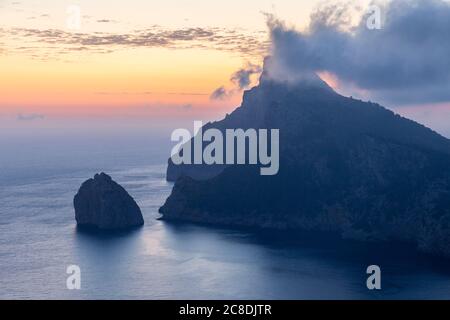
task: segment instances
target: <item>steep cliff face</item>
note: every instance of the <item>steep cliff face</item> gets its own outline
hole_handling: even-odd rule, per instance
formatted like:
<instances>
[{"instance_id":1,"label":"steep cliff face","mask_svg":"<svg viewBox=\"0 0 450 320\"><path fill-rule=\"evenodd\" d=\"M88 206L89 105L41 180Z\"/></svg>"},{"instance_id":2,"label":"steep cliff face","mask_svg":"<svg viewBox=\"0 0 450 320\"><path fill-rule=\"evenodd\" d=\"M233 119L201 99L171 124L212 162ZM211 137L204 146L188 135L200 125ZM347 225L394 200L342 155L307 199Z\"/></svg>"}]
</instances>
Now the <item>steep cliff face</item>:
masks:
<instances>
[{"instance_id":1,"label":"steep cliff face","mask_svg":"<svg viewBox=\"0 0 450 320\"><path fill-rule=\"evenodd\" d=\"M398 240L414 242L424 251L450 256L450 141L422 125L401 117L378 105L341 96L321 82L301 82L295 85L271 81L263 76L259 86L245 93L242 106L222 121L207 125L216 128L263 128L280 130L280 170L276 176L261 176L258 167L237 165L220 168L206 177L202 175L202 168L191 166L179 168L169 165L168 173L177 172L170 177L177 180L172 193L160 210L164 219L239 226L338 231L344 236L365 240Z\"/></svg>"}]
</instances>

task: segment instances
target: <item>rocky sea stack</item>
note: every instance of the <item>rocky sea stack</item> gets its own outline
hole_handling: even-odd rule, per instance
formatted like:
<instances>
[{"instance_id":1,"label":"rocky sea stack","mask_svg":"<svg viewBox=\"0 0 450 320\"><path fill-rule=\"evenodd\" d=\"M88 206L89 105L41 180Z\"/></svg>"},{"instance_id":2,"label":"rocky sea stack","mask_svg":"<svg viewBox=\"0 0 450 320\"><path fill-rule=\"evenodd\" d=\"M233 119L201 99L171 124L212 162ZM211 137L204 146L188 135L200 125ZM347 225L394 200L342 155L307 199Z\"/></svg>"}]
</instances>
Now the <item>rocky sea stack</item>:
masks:
<instances>
[{"instance_id":1,"label":"rocky sea stack","mask_svg":"<svg viewBox=\"0 0 450 320\"><path fill-rule=\"evenodd\" d=\"M241 165L225 166L186 165L177 167L169 160L168 179L176 181L171 195L160 210L164 219L226 225L283 229L328 231L337 232L345 237L368 241L404 241L416 244L422 251L450 257L450 141L422 125L402 117L377 104L341 96L318 79L312 82L286 83L272 80L263 73L259 86L245 92L242 105L222 121L208 124L204 128L216 128L222 132L226 129L253 128L280 129L280 170L276 176L261 176L258 166Z\"/></svg>"},{"instance_id":2,"label":"rocky sea stack","mask_svg":"<svg viewBox=\"0 0 450 320\"><path fill-rule=\"evenodd\" d=\"M104 173L100 173L95 175L94 179L90 179L83 183L74 199L75 215L78 226L108 231L124 230L144 225L143 217L139 207L134 200L123 187L113 181L111 177Z\"/></svg>"}]
</instances>

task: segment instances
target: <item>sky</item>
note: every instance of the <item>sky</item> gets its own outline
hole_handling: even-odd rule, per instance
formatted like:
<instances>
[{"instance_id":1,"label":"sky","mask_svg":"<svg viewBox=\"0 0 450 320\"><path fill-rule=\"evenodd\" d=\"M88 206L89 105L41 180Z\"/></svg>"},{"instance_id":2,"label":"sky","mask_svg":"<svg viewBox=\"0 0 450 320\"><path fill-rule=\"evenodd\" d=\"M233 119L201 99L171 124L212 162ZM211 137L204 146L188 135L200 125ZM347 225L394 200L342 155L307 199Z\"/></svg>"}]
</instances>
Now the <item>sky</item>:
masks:
<instances>
[{"instance_id":1,"label":"sky","mask_svg":"<svg viewBox=\"0 0 450 320\"><path fill-rule=\"evenodd\" d=\"M93 117L136 115L147 113L152 116L173 116L200 108L201 112L217 114L226 110L230 110L239 104L240 96L229 97L226 101L212 101L209 96L218 86L227 85L233 72L251 62L260 64L267 50L268 33L263 12L276 12L285 18L304 25L312 6L312 1L239 1L235 0L227 1L180 0L152 1L137 0L121 1L102 0L90 1L13 0L0 2L0 67L2 74L0 81L0 114L14 116L23 120L41 119L44 115L48 117L88 116ZM74 5L78 6L81 15L80 28L73 29L70 24Z\"/></svg>"},{"instance_id":2,"label":"sky","mask_svg":"<svg viewBox=\"0 0 450 320\"><path fill-rule=\"evenodd\" d=\"M385 91L348 80L364 76L364 68L356 68L364 62L358 61L349 69L359 71L353 74L346 71L346 66L335 59L342 34L337 25L329 26L331 41L321 40L321 33L313 28L330 7L348 6L349 1L294 0L230 0L226 1L176 0L155 1L137 0L120 1L116 0L0 0L0 121L6 126L17 127L50 126L49 120L60 119L113 119L131 122L144 119L168 120L180 118L217 119L236 108L242 99L242 91L256 84L263 58L270 52L271 44L276 43L279 50L274 51L283 59L281 48L288 48L289 56L294 52L296 61L306 60L296 50L299 40L307 45L306 49L323 58L323 51L332 53L320 71L326 81L345 94L359 96L364 99L373 98L399 113L424 123L450 137L448 100L418 99L404 102ZM359 0L351 5L359 9L350 14L352 24L357 26L361 14L371 1ZM361 47L356 37L348 35L346 51ZM268 27L267 12L283 23L281 28ZM388 26L381 40L399 30ZM409 55L406 42L404 52L414 64L420 56ZM377 42L363 54L378 50ZM284 42L291 34L295 34L293 42ZM376 70L378 61L372 61L371 67ZM372 79L381 83L386 79ZM332 68L333 63L343 68ZM323 47L315 45L320 40Z\"/></svg>"}]
</instances>

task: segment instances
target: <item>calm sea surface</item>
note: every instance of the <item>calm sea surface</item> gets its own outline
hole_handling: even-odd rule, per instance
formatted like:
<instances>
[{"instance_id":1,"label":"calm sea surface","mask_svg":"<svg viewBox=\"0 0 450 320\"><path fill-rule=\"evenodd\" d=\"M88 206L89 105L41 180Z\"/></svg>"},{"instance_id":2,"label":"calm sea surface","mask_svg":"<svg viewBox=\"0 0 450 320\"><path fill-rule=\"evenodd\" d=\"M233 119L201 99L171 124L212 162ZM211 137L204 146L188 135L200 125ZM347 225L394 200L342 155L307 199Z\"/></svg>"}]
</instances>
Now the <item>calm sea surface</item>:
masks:
<instances>
[{"instance_id":1,"label":"calm sea surface","mask_svg":"<svg viewBox=\"0 0 450 320\"><path fill-rule=\"evenodd\" d=\"M170 193L172 185L165 181L165 161L167 150L156 149L142 142L123 141L123 146L117 146L118 140L93 143L48 143L39 140L33 147L16 145L0 155L0 298L75 299L120 299L124 298L149 299L388 299L423 298L450 299L450 264L418 254L414 249L407 246L389 246L357 243L318 235L284 235L182 224L169 224L158 220L158 210ZM101 170L105 171L126 188L142 208L146 224L142 229L113 236L97 236L80 232L76 228L72 200L81 183ZM379 264L382 270L382 290L378 292L367 291L365 269L372 264ZM81 269L81 290L71 291L66 288L66 267L77 264Z\"/></svg>"}]
</instances>

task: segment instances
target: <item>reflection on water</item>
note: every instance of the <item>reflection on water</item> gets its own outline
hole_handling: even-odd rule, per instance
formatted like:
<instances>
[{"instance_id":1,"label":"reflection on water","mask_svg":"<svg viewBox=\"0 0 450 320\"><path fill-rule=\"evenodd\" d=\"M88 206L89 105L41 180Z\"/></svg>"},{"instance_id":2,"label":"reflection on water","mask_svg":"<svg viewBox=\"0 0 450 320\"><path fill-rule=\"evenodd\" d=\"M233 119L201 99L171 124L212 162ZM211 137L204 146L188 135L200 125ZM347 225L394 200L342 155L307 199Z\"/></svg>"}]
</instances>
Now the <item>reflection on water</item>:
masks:
<instances>
[{"instance_id":1,"label":"reflection on water","mask_svg":"<svg viewBox=\"0 0 450 320\"><path fill-rule=\"evenodd\" d=\"M292 234L216 228L187 224L176 224L159 221L157 211L170 192L172 186L164 180L164 166L149 166L115 170L108 172L133 195L142 209L146 223L143 228L113 235L91 233L79 230L75 226L72 199L82 181L93 174L85 172L45 180L41 182L10 186L0 189L2 204L0 211L0 298L68 298L115 299L126 298L151 299L367 299L450 298L450 263L418 254L415 249L405 245L392 246L344 241L332 235L312 234ZM382 292L369 292L366 287L366 268L374 263L382 267ZM66 267L72 264L80 265L82 291L70 291L66 289Z\"/></svg>"}]
</instances>

